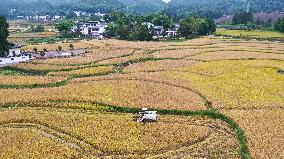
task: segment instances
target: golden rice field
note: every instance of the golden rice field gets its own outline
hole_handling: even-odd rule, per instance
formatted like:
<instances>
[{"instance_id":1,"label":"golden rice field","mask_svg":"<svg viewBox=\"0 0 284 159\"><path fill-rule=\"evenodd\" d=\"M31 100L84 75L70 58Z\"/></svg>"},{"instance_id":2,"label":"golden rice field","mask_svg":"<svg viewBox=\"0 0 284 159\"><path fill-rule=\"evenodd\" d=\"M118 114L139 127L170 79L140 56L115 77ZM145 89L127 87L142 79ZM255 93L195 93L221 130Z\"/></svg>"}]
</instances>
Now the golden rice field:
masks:
<instances>
[{"instance_id":1,"label":"golden rice field","mask_svg":"<svg viewBox=\"0 0 284 159\"><path fill-rule=\"evenodd\" d=\"M38 59L28 63L20 63L0 70L0 158L114 158L209 158L217 159L221 158L244 159L252 158L263 159L272 158L279 159L284 157L283 147L284 129L283 125L284 93L284 76L281 72L284 68L284 44L277 42L246 40L217 37L203 37L180 42L133 42L114 40L95 41L97 40L72 42L77 49L83 48L87 52L79 56L68 58ZM133 116L143 107L155 110L160 114L158 122L144 124L133 121ZM54 50L60 45L67 51L70 43L29 45L24 49L30 50L34 48Z\"/></svg>"}]
</instances>

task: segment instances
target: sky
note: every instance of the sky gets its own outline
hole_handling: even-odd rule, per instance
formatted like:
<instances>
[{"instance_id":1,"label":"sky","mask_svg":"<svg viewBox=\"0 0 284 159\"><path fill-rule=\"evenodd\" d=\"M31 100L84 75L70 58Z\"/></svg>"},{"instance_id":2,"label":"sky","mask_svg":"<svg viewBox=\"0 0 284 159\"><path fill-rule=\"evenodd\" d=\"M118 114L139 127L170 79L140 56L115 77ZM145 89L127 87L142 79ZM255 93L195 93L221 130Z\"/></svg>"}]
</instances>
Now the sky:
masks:
<instances>
[{"instance_id":1,"label":"sky","mask_svg":"<svg viewBox=\"0 0 284 159\"><path fill-rule=\"evenodd\" d=\"M171 1L172 0L162 0L167 3Z\"/></svg>"}]
</instances>

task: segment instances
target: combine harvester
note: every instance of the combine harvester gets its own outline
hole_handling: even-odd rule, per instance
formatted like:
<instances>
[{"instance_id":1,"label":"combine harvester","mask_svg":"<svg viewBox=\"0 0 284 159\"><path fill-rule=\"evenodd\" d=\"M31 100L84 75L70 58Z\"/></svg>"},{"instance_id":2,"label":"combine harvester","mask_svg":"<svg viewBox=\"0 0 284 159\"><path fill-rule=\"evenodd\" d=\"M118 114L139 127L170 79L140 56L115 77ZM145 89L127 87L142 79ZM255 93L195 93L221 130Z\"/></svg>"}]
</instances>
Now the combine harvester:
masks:
<instances>
[{"instance_id":1,"label":"combine harvester","mask_svg":"<svg viewBox=\"0 0 284 159\"><path fill-rule=\"evenodd\" d=\"M142 123L146 123L157 122L158 118L158 116L157 111L148 111L148 109L146 108L142 108L142 111L140 112L135 116L134 117L134 121L136 121Z\"/></svg>"}]
</instances>

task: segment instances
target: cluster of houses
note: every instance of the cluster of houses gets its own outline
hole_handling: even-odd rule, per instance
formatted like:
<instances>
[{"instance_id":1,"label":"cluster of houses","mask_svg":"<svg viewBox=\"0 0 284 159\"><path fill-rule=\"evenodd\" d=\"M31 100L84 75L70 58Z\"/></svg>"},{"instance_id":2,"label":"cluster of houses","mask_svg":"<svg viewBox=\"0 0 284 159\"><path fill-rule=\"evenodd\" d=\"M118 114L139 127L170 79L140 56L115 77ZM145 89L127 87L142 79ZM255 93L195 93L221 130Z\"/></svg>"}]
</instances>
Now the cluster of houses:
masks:
<instances>
[{"instance_id":1,"label":"cluster of houses","mask_svg":"<svg viewBox=\"0 0 284 159\"><path fill-rule=\"evenodd\" d=\"M154 29L154 37L152 38L157 39L165 37L171 37L178 36L178 31L180 27L180 25L176 24L171 28L167 28L167 29L163 26L156 26L152 23L148 22L144 22L143 24L148 26L148 28L153 27Z\"/></svg>"},{"instance_id":2,"label":"cluster of houses","mask_svg":"<svg viewBox=\"0 0 284 159\"><path fill-rule=\"evenodd\" d=\"M76 24L76 25L72 27L71 31L74 32L79 32L84 35L99 39L103 39L105 36L105 30L107 26L107 23L98 21L91 21L87 22L84 22L86 23L80 22Z\"/></svg>"},{"instance_id":3,"label":"cluster of houses","mask_svg":"<svg viewBox=\"0 0 284 159\"><path fill-rule=\"evenodd\" d=\"M21 50L21 46L16 45L10 47L8 56L5 58L0 58L0 67L3 67L8 66L14 64L25 62L29 62L31 60L36 59L40 59L45 58L43 59L50 58L65 57L78 56L84 53L85 51L82 49L77 49L61 51L49 51L42 53L44 54L38 53L36 53L27 51L23 51Z\"/></svg>"},{"instance_id":4,"label":"cluster of houses","mask_svg":"<svg viewBox=\"0 0 284 159\"><path fill-rule=\"evenodd\" d=\"M0 67L4 67L9 65L22 62L26 62L31 60L34 58L27 52L25 52L21 51L21 46L19 46L15 45L10 47L8 56L5 58L0 58Z\"/></svg>"},{"instance_id":5,"label":"cluster of houses","mask_svg":"<svg viewBox=\"0 0 284 159\"><path fill-rule=\"evenodd\" d=\"M56 15L52 16L48 15L37 15L33 16L16 16L16 19L21 20L27 20L40 21L45 22L54 21L58 21L64 19L64 16Z\"/></svg>"},{"instance_id":6,"label":"cluster of houses","mask_svg":"<svg viewBox=\"0 0 284 159\"><path fill-rule=\"evenodd\" d=\"M96 13L90 13L82 11L73 11L74 14L78 17L89 17L93 15L98 16L96 17L101 17L101 18L105 16L106 14L98 12Z\"/></svg>"},{"instance_id":7,"label":"cluster of houses","mask_svg":"<svg viewBox=\"0 0 284 159\"><path fill-rule=\"evenodd\" d=\"M74 32L79 32L84 35L87 36L98 39L104 39L105 37L105 32L108 25L108 24L103 21L90 21L86 22L79 22L74 26L72 27L71 31ZM180 26L177 24L172 28L165 29L164 26L156 26L153 24L149 22L144 22L143 24L147 25L149 28L152 27L154 28L154 34L153 39L159 39L165 37L171 37L178 36L178 30Z\"/></svg>"},{"instance_id":8,"label":"cluster of houses","mask_svg":"<svg viewBox=\"0 0 284 159\"><path fill-rule=\"evenodd\" d=\"M15 19L20 20L29 20L45 22L58 21L62 20L66 17L62 15L29 15L25 16L21 15L18 15L14 17ZM106 14L98 12L96 13L91 13L80 11L73 11L74 14L78 17L92 17L90 16L94 15L98 17L102 17L101 18L106 15Z\"/></svg>"}]
</instances>

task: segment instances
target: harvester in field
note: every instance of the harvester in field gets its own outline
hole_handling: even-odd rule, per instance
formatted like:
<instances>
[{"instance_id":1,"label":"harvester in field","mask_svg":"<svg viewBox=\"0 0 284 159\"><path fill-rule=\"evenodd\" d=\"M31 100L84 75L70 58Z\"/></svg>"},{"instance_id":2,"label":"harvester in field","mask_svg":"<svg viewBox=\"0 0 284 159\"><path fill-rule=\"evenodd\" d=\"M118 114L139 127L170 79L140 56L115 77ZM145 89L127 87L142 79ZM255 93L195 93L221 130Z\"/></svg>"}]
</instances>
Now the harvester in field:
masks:
<instances>
[{"instance_id":1,"label":"harvester in field","mask_svg":"<svg viewBox=\"0 0 284 159\"><path fill-rule=\"evenodd\" d=\"M148 109L146 108L142 108L142 112L141 110L139 113L138 112L136 116L134 116L134 121L145 123L153 122L157 122L158 118L158 116L157 111L148 111Z\"/></svg>"}]
</instances>

